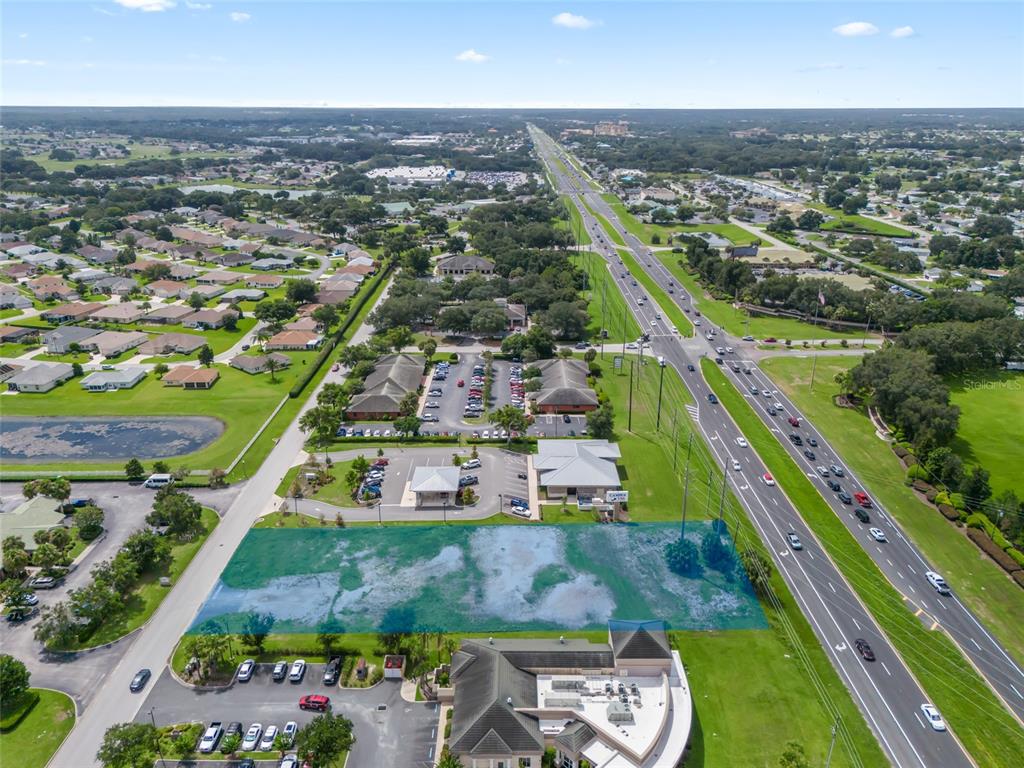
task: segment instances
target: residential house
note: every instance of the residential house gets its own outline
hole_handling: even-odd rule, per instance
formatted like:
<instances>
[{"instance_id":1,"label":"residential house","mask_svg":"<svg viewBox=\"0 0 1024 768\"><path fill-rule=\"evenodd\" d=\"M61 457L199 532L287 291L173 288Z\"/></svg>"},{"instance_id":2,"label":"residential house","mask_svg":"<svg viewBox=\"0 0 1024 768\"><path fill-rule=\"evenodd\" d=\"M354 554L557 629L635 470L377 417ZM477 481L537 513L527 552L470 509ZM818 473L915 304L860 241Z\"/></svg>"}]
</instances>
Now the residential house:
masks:
<instances>
[{"instance_id":1,"label":"residential house","mask_svg":"<svg viewBox=\"0 0 1024 768\"><path fill-rule=\"evenodd\" d=\"M254 255L243 252L232 252L230 253L216 254L209 258L210 261L226 268L235 267L251 264L254 260Z\"/></svg>"},{"instance_id":2,"label":"residential house","mask_svg":"<svg viewBox=\"0 0 1024 768\"><path fill-rule=\"evenodd\" d=\"M264 348L271 351L284 350L310 350L318 348L323 338L315 332L302 330L283 330L270 338L265 344Z\"/></svg>"},{"instance_id":3,"label":"residential house","mask_svg":"<svg viewBox=\"0 0 1024 768\"><path fill-rule=\"evenodd\" d=\"M254 289L235 289L224 293L219 297L219 301L223 303L232 303L244 301L258 301L266 296L265 291Z\"/></svg>"},{"instance_id":4,"label":"residential house","mask_svg":"<svg viewBox=\"0 0 1024 768\"><path fill-rule=\"evenodd\" d=\"M91 373L83 378L80 383L82 388L91 392L103 392L124 389L130 389L140 382L146 375L146 369L140 366L127 366L113 370L102 370Z\"/></svg>"},{"instance_id":5,"label":"residential house","mask_svg":"<svg viewBox=\"0 0 1024 768\"><path fill-rule=\"evenodd\" d=\"M115 276L109 276L97 281L93 285L93 290L104 294L121 296L131 294L138 288L138 284L134 279L130 278Z\"/></svg>"},{"instance_id":6,"label":"residential house","mask_svg":"<svg viewBox=\"0 0 1024 768\"><path fill-rule=\"evenodd\" d=\"M408 393L417 391L423 382L425 360L420 356L405 354L391 354L376 360L374 371L367 376L363 384L363 392L352 397L350 404L346 411L348 418L359 420L370 420L374 419L393 420L400 415L400 405L402 400Z\"/></svg>"},{"instance_id":7,"label":"residential house","mask_svg":"<svg viewBox=\"0 0 1024 768\"><path fill-rule=\"evenodd\" d=\"M94 283L104 278L108 277L108 273L102 270L91 268L87 268L71 273L67 278L74 283L81 282L88 284Z\"/></svg>"},{"instance_id":8,"label":"residential house","mask_svg":"<svg viewBox=\"0 0 1024 768\"><path fill-rule=\"evenodd\" d=\"M4 276L13 280L20 280L25 279L37 273L38 269L32 265L19 262L10 264L4 265L0 272Z\"/></svg>"},{"instance_id":9,"label":"residential house","mask_svg":"<svg viewBox=\"0 0 1024 768\"><path fill-rule=\"evenodd\" d=\"M125 266L124 270L129 273L136 274L141 274L151 267L158 266L169 266L168 262L166 261L151 259L139 259L132 263Z\"/></svg>"},{"instance_id":10,"label":"residential house","mask_svg":"<svg viewBox=\"0 0 1024 768\"><path fill-rule=\"evenodd\" d=\"M488 259L470 254L457 254L439 258L437 262L437 274L442 277L464 277L471 274L480 274L484 276L492 276L494 272L494 263Z\"/></svg>"},{"instance_id":11,"label":"residential house","mask_svg":"<svg viewBox=\"0 0 1024 768\"><path fill-rule=\"evenodd\" d=\"M71 364L63 363L39 363L30 367L25 368L7 380L8 390L26 393L45 393L50 391L73 376L73 368Z\"/></svg>"},{"instance_id":12,"label":"residential house","mask_svg":"<svg viewBox=\"0 0 1024 768\"><path fill-rule=\"evenodd\" d=\"M0 383L3 383L24 369L23 365L7 362L0 362Z\"/></svg>"},{"instance_id":13,"label":"residential house","mask_svg":"<svg viewBox=\"0 0 1024 768\"><path fill-rule=\"evenodd\" d=\"M198 368L185 365L181 365L170 369L162 378L163 386L179 386L185 389L210 389L219 378L219 372L214 368Z\"/></svg>"},{"instance_id":14,"label":"residential house","mask_svg":"<svg viewBox=\"0 0 1024 768\"><path fill-rule=\"evenodd\" d=\"M208 330L213 329L217 329L223 326L229 316L237 318L239 314L233 310L225 309L202 309L182 318L181 322L184 327Z\"/></svg>"},{"instance_id":15,"label":"residential house","mask_svg":"<svg viewBox=\"0 0 1024 768\"><path fill-rule=\"evenodd\" d=\"M180 323L182 319L194 313L194 311L191 307L183 305L166 305L155 308L145 316L145 322L151 324L176 324Z\"/></svg>"},{"instance_id":16,"label":"residential house","mask_svg":"<svg viewBox=\"0 0 1024 768\"><path fill-rule=\"evenodd\" d=\"M342 304L354 295L356 291L354 287L342 289L335 286L329 290L320 290L316 296L316 303L323 305L338 306Z\"/></svg>"},{"instance_id":17,"label":"residential house","mask_svg":"<svg viewBox=\"0 0 1024 768\"><path fill-rule=\"evenodd\" d=\"M47 322L60 324L84 320L107 305L96 302L71 302L48 309L40 313L40 318Z\"/></svg>"},{"instance_id":18,"label":"residential house","mask_svg":"<svg viewBox=\"0 0 1024 768\"><path fill-rule=\"evenodd\" d=\"M182 290L180 283L169 279L160 279L143 286L143 291L148 294L164 299L169 299L178 298Z\"/></svg>"},{"instance_id":19,"label":"residential house","mask_svg":"<svg viewBox=\"0 0 1024 768\"><path fill-rule=\"evenodd\" d=\"M532 395L536 405L536 411L543 413L580 413L595 410L599 404L597 396L593 389L587 384L588 368L585 362L575 359L555 359L540 361L536 365L542 372L542 388Z\"/></svg>"},{"instance_id":20,"label":"residential house","mask_svg":"<svg viewBox=\"0 0 1024 768\"><path fill-rule=\"evenodd\" d=\"M0 326L0 343L11 343L26 344L37 341L40 333L41 329L33 327L27 327L11 325Z\"/></svg>"},{"instance_id":21,"label":"residential house","mask_svg":"<svg viewBox=\"0 0 1024 768\"><path fill-rule=\"evenodd\" d=\"M61 501L40 495L24 501L11 511L0 514L0 540L5 540L9 537L19 538L31 555L38 546L35 539L36 532L48 531L66 523L66 516L61 509ZM0 559L0 570L2 570L2 559Z\"/></svg>"},{"instance_id":22,"label":"residential house","mask_svg":"<svg viewBox=\"0 0 1024 768\"><path fill-rule=\"evenodd\" d=\"M115 357L146 342L149 338L147 334L137 331L103 331L80 344L83 348L92 349L107 358Z\"/></svg>"},{"instance_id":23,"label":"residential house","mask_svg":"<svg viewBox=\"0 0 1024 768\"><path fill-rule=\"evenodd\" d=\"M241 274L215 270L211 270L200 274L196 277L197 283L209 285L225 285L233 283L244 278Z\"/></svg>"},{"instance_id":24,"label":"residential house","mask_svg":"<svg viewBox=\"0 0 1024 768\"><path fill-rule=\"evenodd\" d=\"M177 281L183 281L191 279L196 276L197 272L192 266L184 264L173 264L170 270L169 279Z\"/></svg>"},{"instance_id":25,"label":"residential house","mask_svg":"<svg viewBox=\"0 0 1024 768\"><path fill-rule=\"evenodd\" d=\"M251 288L268 290L280 287L284 282L284 278L279 275L261 274L263 275L253 275L246 278L245 283L246 287Z\"/></svg>"},{"instance_id":26,"label":"residential house","mask_svg":"<svg viewBox=\"0 0 1024 768\"><path fill-rule=\"evenodd\" d=\"M324 330L323 325L311 317L307 316L291 322L285 325L285 330L292 331L298 331L320 333Z\"/></svg>"},{"instance_id":27,"label":"residential house","mask_svg":"<svg viewBox=\"0 0 1024 768\"><path fill-rule=\"evenodd\" d=\"M368 265L362 264L350 264L336 271L336 274L340 275L351 274L358 275L365 278L367 276L372 274L376 271L376 267L372 264Z\"/></svg>"},{"instance_id":28,"label":"residential house","mask_svg":"<svg viewBox=\"0 0 1024 768\"><path fill-rule=\"evenodd\" d=\"M67 284L63 278L54 276L44 276L28 281L27 286L37 299L43 301L54 299L69 301L78 298L78 294Z\"/></svg>"},{"instance_id":29,"label":"residential house","mask_svg":"<svg viewBox=\"0 0 1024 768\"><path fill-rule=\"evenodd\" d=\"M71 351L71 345L74 344L81 348L85 346L86 342L100 333L97 329L73 325L67 325L44 333L42 338L49 354L65 354Z\"/></svg>"},{"instance_id":30,"label":"residential house","mask_svg":"<svg viewBox=\"0 0 1024 768\"><path fill-rule=\"evenodd\" d=\"M100 309L92 313L89 317L89 322L105 322L121 324L127 324L139 322L148 312L140 306L131 302L121 302L121 303L105 305Z\"/></svg>"},{"instance_id":31,"label":"residential house","mask_svg":"<svg viewBox=\"0 0 1024 768\"><path fill-rule=\"evenodd\" d=\"M23 256L22 261L42 269L56 270L60 270L66 267L77 269L86 267L87 263L81 259L67 254L54 253L45 251L34 254Z\"/></svg>"},{"instance_id":32,"label":"residential house","mask_svg":"<svg viewBox=\"0 0 1024 768\"><path fill-rule=\"evenodd\" d=\"M12 245L4 249L8 256L19 258L23 258L44 252L45 249L33 244L26 243L21 245Z\"/></svg>"},{"instance_id":33,"label":"residential house","mask_svg":"<svg viewBox=\"0 0 1024 768\"><path fill-rule=\"evenodd\" d=\"M193 294L197 294L205 301L218 297L224 293L225 289L219 285L209 285L202 284L191 287L179 287L178 293L178 297L184 300L189 300Z\"/></svg>"},{"instance_id":34,"label":"residential house","mask_svg":"<svg viewBox=\"0 0 1024 768\"><path fill-rule=\"evenodd\" d=\"M190 354L197 351L207 343L202 335L176 332L165 333L149 339L139 346L139 353L149 355Z\"/></svg>"},{"instance_id":35,"label":"residential house","mask_svg":"<svg viewBox=\"0 0 1024 768\"><path fill-rule=\"evenodd\" d=\"M291 366L291 359L287 356L280 353L272 353L264 355L237 355L229 361L229 365L237 369L250 374L259 374L270 370L270 361L274 363L275 370L280 370Z\"/></svg>"},{"instance_id":36,"label":"residential house","mask_svg":"<svg viewBox=\"0 0 1024 768\"><path fill-rule=\"evenodd\" d=\"M538 453L533 462L533 467L538 476L538 485L546 490L548 498L575 498L583 509L596 502L600 506L607 491L621 489L621 484L616 461L621 455L618 445L604 440L558 440L542 439L538 441Z\"/></svg>"},{"instance_id":37,"label":"residential house","mask_svg":"<svg viewBox=\"0 0 1024 768\"><path fill-rule=\"evenodd\" d=\"M294 265L294 261L290 258L274 257L276 258L263 258L252 261L249 267L254 270L267 271L291 269Z\"/></svg>"},{"instance_id":38,"label":"residential house","mask_svg":"<svg viewBox=\"0 0 1024 768\"><path fill-rule=\"evenodd\" d=\"M27 297L20 293L15 287L7 285L0 285L0 309L27 309L33 307L33 302Z\"/></svg>"}]
</instances>

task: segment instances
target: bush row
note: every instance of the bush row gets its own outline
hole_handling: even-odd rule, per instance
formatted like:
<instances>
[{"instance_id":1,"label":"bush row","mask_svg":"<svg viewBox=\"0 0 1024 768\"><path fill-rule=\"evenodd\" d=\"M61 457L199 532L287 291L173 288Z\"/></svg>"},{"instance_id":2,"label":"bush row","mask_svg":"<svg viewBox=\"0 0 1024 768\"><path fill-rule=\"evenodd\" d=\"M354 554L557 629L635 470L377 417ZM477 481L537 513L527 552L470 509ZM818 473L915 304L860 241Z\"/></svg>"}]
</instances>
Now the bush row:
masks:
<instances>
[{"instance_id":1,"label":"bush row","mask_svg":"<svg viewBox=\"0 0 1024 768\"><path fill-rule=\"evenodd\" d=\"M983 551L1001 567L1009 573L1019 571L1023 568L1008 553L1003 550L982 530L975 528L968 528L966 531L968 537Z\"/></svg>"}]
</instances>

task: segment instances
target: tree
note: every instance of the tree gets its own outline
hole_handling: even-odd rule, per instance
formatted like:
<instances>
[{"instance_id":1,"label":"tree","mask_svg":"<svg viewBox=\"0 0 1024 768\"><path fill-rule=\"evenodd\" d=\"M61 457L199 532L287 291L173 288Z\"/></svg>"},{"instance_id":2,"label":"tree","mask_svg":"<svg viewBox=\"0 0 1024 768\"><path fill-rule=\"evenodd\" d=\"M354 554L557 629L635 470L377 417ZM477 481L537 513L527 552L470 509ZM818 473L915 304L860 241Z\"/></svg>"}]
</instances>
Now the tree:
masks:
<instances>
[{"instance_id":1,"label":"tree","mask_svg":"<svg viewBox=\"0 0 1024 768\"><path fill-rule=\"evenodd\" d=\"M286 288L286 296L289 301L295 304L304 304L309 303L315 300L317 293L317 285L311 280L302 278L289 281Z\"/></svg>"},{"instance_id":2,"label":"tree","mask_svg":"<svg viewBox=\"0 0 1024 768\"><path fill-rule=\"evenodd\" d=\"M463 764L457 756L450 752L448 745L446 743L443 748L438 762L435 768L464 768Z\"/></svg>"},{"instance_id":3,"label":"tree","mask_svg":"<svg viewBox=\"0 0 1024 768\"><path fill-rule=\"evenodd\" d=\"M33 554L33 564L48 572L63 561L63 553L55 546L47 541L38 545Z\"/></svg>"},{"instance_id":4,"label":"tree","mask_svg":"<svg viewBox=\"0 0 1024 768\"><path fill-rule=\"evenodd\" d=\"M155 500L153 509L146 519L152 525L167 525L168 533L182 539L190 539L204 530L201 518L202 514L202 505L188 493L173 490Z\"/></svg>"},{"instance_id":5,"label":"tree","mask_svg":"<svg viewBox=\"0 0 1024 768\"><path fill-rule=\"evenodd\" d=\"M20 577L24 575L27 566L31 559L24 542L20 537L11 535L6 537L3 541L2 547L4 570L7 575L13 577Z\"/></svg>"},{"instance_id":6,"label":"tree","mask_svg":"<svg viewBox=\"0 0 1024 768\"><path fill-rule=\"evenodd\" d=\"M220 750L223 755L232 755L240 748L242 741L242 735L235 733L225 735L220 744Z\"/></svg>"},{"instance_id":7,"label":"tree","mask_svg":"<svg viewBox=\"0 0 1024 768\"><path fill-rule=\"evenodd\" d=\"M71 489L71 485L69 481L60 477L55 478L44 478L27 481L23 486L23 495L30 499L40 495L62 501L66 500L70 497Z\"/></svg>"},{"instance_id":8,"label":"tree","mask_svg":"<svg viewBox=\"0 0 1024 768\"><path fill-rule=\"evenodd\" d=\"M96 755L96 759L102 763L105 768L151 768L155 754L158 750L159 732L151 723L121 723L107 729L101 746Z\"/></svg>"},{"instance_id":9,"label":"tree","mask_svg":"<svg viewBox=\"0 0 1024 768\"><path fill-rule=\"evenodd\" d=\"M528 427L528 421L526 415L517 407L509 404L499 408L492 413L490 419L491 423L501 428L509 433L507 439L507 444L510 442L513 431L520 433L524 433Z\"/></svg>"},{"instance_id":10,"label":"tree","mask_svg":"<svg viewBox=\"0 0 1024 768\"><path fill-rule=\"evenodd\" d=\"M79 538L86 541L94 539L102 532L102 528L105 516L102 509L92 504L77 508L73 516L74 525L79 529Z\"/></svg>"},{"instance_id":11,"label":"tree","mask_svg":"<svg viewBox=\"0 0 1024 768\"><path fill-rule=\"evenodd\" d=\"M751 549L745 549L740 552L740 563L756 594L763 596L769 594L771 589L770 580L772 573L772 565L770 560L762 555L759 551Z\"/></svg>"},{"instance_id":12,"label":"tree","mask_svg":"<svg viewBox=\"0 0 1024 768\"><path fill-rule=\"evenodd\" d=\"M437 349L437 342L433 339L430 338L426 339L419 345L425 356L428 360L432 359Z\"/></svg>"},{"instance_id":13,"label":"tree","mask_svg":"<svg viewBox=\"0 0 1024 768\"><path fill-rule=\"evenodd\" d=\"M191 308L198 311L204 307L206 301L200 293L194 292L188 297L188 303Z\"/></svg>"},{"instance_id":14,"label":"tree","mask_svg":"<svg viewBox=\"0 0 1024 768\"><path fill-rule=\"evenodd\" d=\"M589 317L584 309L576 302L556 302L550 306L546 312L542 313L540 323L552 333L557 339L580 339L585 337Z\"/></svg>"},{"instance_id":15,"label":"tree","mask_svg":"<svg viewBox=\"0 0 1024 768\"><path fill-rule=\"evenodd\" d=\"M33 590L24 585L22 581L16 578L9 578L0 583L0 599L5 605L10 607L24 605L33 593Z\"/></svg>"},{"instance_id":16,"label":"tree","mask_svg":"<svg viewBox=\"0 0 1024 768\"><path fill-rule=\"evenodd\" d=\"M79 627L78 623L72 614L67 602L61 601L51 605L45 605L41 608L40 617L34 631L34 638L46 646L62 647L72 642L76 637Z\"/></svg>"},{"instance_id":17,"label":"tree","mask_svg":"<svg viewBox=\"0 0 1024 768\"><path fill-rule=\"evenodd\" d=\"M969 507L977 509L993 494L989 483L990 473L981 466L974 466L961 482L959 488L960 493L964 496Z\"/></svg>"},{"instance_id":18,"label":"tree","mask_svg":"<svg viewBox=\"0 0 1024 768\"><path fill-rule=\"evenodd\" d=\"M678 540L670 542L665 546L666 561L670 570L682 576L691 577L699 576L701 571L700 560L697 546L690 541L681 536Z\"/></svg>"},{"instance_id":19,"label":"tree","mask_svg":"<svg viewBox=\"0 0 1024 768\"><path fill-rule=\"evenodd\" d=\"M588 412L587 417L587 429L589 434L596 439L612 439L614 431L614 414L613 407L610 401L606 401L593 411Z\"/></svg>"},{"instance_id":20,"label":"tree","mask_svg":"<svg viewBox=\"0 0 1024 768\"><path fill-rule=\"evenodd\" d=\"M811 764L806 755L805 749L800 743L793 741L789 741L778 762L779 768L811 768Z\"/></svg>"},{"instance_id":21,"label":"tree","mask_svg":"<svg viewBox=\"0 0 1024 768\"><path fill-rule=\"evenodd\" d=\"M395 420L393 424L396 431L404 433L405 435L418 436L421 424L419 417L413 414L402 416Z\"/></svg>"},{"instance_id":22,"label":"tree","mask_svg":"<svg viewBox=\"0 0 1024 768\"><path fill-rule=\"evenodd\" d=\"M404 416L416 414L415 413L418 403L418 395L414 390L405 394L399 402L399 413Z\"/></svg>"},{"instance_id":23,"label":"tree","mask_svg":"<svg viewBox=\"0 0 1024 768\"><path fill-rule=\"evenodd\" d=\"M299 423L300 430L310 435L313 440L325 449L327 445L336 435L341 423L341 414L339 410L333 407L322 405L318 405L306 410L300 418Z\"/></svg>"},{"instance_id":24,"label":"tree","mask_svg":"<svg viewBox=\"0 0 1024 768\"><path fill-rule=\"evenodd\" d=\"M245 644L256 649L258 653L262 654L265 641L275 624L275 617L269 613L249 613L245 620L241 636Z\"/></svg>"},{"instance_id":25,"label":"tree","mask_svg":"<svg viewBox=\"0 0 1024 768\"><path fill-rule=\"evenodd\" d=\"M824 222L824 216L816 210L812 209L807 209L797 218L797 227L802 230L809 231L817 231Z\"/></svg>"},{"instance_id":26,"label":"tree","mask_svg":"<svg viewBox=\"0 0 1024 768\"><path fill-rule=\"evenodd\" d=\"M171 545L167 538L151 530L142 529L135 532L126 539L121 550L136 563L140 571L147 571L169 562L171 555Z\"/></svg>"},{"instance_id":27,"label":"tree","mask_svg":"<svg viewBox=\"0 0 1024 768\"><path fill-rule=\"evenodd\" d=\"M796 224L788 214L783 213L776 216L766 227L767 231L775 233L787 233L791 232L797 228Z\"/></svg>"},{"instance_id":28,"label":"tree","mask_svg":"<svg viewBox=\"0 0 1024 768\"><path fill-rule=\"evenodd\" d=\"M205 344L199 349L198 358L202 365L208 368L211 366L214 360L214 354L209 345Z\"/></svg>"},{"instance_id":29,"label":"tree","mask_svg":"<svg viewBox=\"0 0 1024 768\"><path fill-rule=\"evenodd\" d=\"M30 674L23 662L7 654L1 654L0 659L0 690L4 691L0 701L0 714L6 715L9 711L14 711L21 702L22 697L29 691Z\"/></svg>"},{"instance_id":30,"label":"tree","mask_svg":"<svg viewBox=\"0 0 1024 768\"><path fill-rule=\"evenodd\" d=\"M337 309L331 305L322 305L314 310L311 315L314 320L322 325L326 331L337 324L339 317Z\"/></svg>"},{"instance_id":31,"label":"tree","mask_svg":"<svg viewBox=\"0 0 1024 768\"><path fill-rule=\"evenodd\" d=\"M165 474L170 472L170 468L168 463L163 460L154 461L152 468L154 473Z\"/></svg>"},{"instance_id":32,"label":"tree","mask_svg":"<svg viewBox=\"0 0 1024 768\"><path fill-rule=\"evenodd\" d=\"M296 739L296 750L301 760L307 761L312 768L327 768L344 752L350 749L355 741L352 731L352 723L347 719L328 712L318 716L299 730Z\"/></svg>"},{"instance_id":33,"label":"tree","mask_svg":"<svg viewBox=\"0 0 1024 768\"><path fill-rule=\"evenodd\" d=\"M136 458L132 458L125 464L125 474L129 480L136 480L141 479L145 472L144 468L140 461Z\"/></svg>"},{"instance_id":34,"label":"tree","mask_svg":"<svg viewBox=\"0 0 1024 768\"><path fill-rule=\"evenodd\" d=\"M707 531L701 539L701 552L704 562L708 567L726 574L731 573L734 559L731 548L724 543L716 526L714 524L711 530Z\"/></svg>"},{"instance_id":35,"label":"tree","mask_svg":"<svg viewBox=\"0 0 1024 768\"><path fill-rule=\"evenodd\" d=\"M295 304L285 299L276 299L272 300L263 300L258 303L253 311L253 316L257 319L267 323L282 323L295 315L296 311Z\"/></svg>"}]
</instances>

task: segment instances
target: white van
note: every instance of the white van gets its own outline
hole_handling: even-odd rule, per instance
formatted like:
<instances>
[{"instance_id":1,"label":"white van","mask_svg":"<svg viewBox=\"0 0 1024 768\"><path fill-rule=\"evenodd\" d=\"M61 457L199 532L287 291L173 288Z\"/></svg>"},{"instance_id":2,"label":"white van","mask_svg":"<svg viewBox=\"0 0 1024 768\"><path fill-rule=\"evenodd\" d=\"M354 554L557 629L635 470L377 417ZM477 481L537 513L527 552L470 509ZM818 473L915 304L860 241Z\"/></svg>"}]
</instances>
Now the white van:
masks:
<instances>
[{"instance_id":1,"label":"white van","mask_svg":"<svg viewBox=\"0 0 1024 768\"><path fill-rule=\"evenodd\" d=\"M150 475L144 483L144 486L148 488L161 488L170 484L174 480L171 474L160 473Z\"/></svg>"}]
</instances>

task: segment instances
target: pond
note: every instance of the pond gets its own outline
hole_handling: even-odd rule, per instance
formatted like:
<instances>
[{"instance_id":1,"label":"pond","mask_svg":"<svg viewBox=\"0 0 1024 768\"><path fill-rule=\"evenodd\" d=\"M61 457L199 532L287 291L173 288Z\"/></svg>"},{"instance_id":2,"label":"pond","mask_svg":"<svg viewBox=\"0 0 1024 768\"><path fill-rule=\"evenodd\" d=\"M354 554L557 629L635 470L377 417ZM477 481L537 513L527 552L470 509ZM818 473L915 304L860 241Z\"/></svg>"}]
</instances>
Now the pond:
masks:
<instances>
[{"instance_id":1,"label":"pond","mask_svg":"<svg viewBox=\"0 0 1024 768\"><path fill-rule=\"evenodd\" d=\"M270 188L257 188L239 187L229 184L203 184L201 185L189 185L180 187L181 192L186 195L196 191L222 193L230 195L237 191L253 192L266 195L274 195L281 191L287 191L289 199L297 199L312 194L317 190L286 190Z\"/></svg>"},{"instance_id":2,"label":"pond","mask_svg":"<svg viewBox=\"0 0 1024 768\"><path fill-rule=\"evenodd\" d=\"M192 453L205 447L221 436L225 427L220 420L209 417L178 417L5 417L0 420L0 461L7 463L49 463L62 461L85 462L120 461L135 457L141 459L172 458Z\"/></svg>"}]
</instances>

